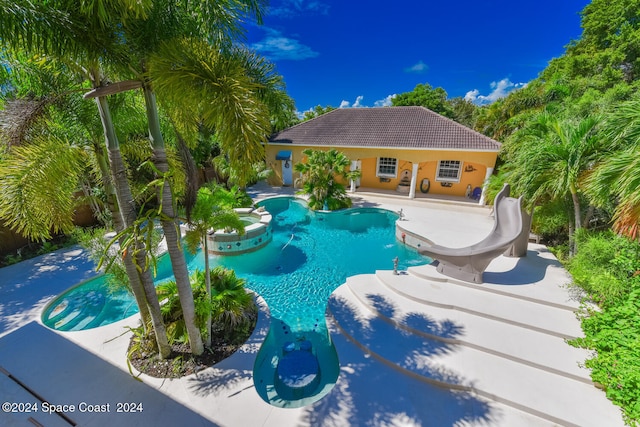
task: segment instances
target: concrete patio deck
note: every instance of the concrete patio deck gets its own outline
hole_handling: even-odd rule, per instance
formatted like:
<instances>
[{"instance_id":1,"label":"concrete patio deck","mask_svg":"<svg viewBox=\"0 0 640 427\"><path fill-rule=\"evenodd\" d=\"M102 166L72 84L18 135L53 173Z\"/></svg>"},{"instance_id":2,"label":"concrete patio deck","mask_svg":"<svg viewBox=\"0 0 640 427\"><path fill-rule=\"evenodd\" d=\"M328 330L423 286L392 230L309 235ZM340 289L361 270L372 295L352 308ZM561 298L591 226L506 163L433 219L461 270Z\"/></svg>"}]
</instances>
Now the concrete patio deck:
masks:
<instances>
[{"instance_id":1,"label":"concrete patio deck","mask_svg":"<svg viewBox=\"0 0 640 427\"><path fill-rule=\"evenodd\" d=\"M137 316L104 327L78 332L55 332L40 324L41 310L48 301L72 285L93 275L93 266L76 247L0 269L0 402L39 403L38 413L0 412L0 426L109 426L113 425L160 426L463 426L624 426L619 408L607 400L604 393L591 384L588 371L580 366L589 353L566 345L564 339L582 334L575 313L579 300L566 286L570 277L545 246L530 244L528 257L520 259L500 257L489 266L482 286L459 282L439 275L431 265L414 267L397 276L385 271L352 277L333 293L327 312L342 371L334 389L320 401L304 408L282 409L268 405L253 391L252 364L269 327L269 312L259 298L261 313L256 331L241 350L228 359L195 375L175 380L164 380L141 376L142 383L129 375L125 354L129 339L126 327L137 324ZM354 193L354 205L380 207L404 213L403 227L443 245L462 246L481 240L494 224L488 208L461 201L443 201ZM275 189L259 186L252 189L253 198L292 193L292 189ZM63 415L43 413L39 398L58 405L69 405Z\"/></svg>"}]
</instances>

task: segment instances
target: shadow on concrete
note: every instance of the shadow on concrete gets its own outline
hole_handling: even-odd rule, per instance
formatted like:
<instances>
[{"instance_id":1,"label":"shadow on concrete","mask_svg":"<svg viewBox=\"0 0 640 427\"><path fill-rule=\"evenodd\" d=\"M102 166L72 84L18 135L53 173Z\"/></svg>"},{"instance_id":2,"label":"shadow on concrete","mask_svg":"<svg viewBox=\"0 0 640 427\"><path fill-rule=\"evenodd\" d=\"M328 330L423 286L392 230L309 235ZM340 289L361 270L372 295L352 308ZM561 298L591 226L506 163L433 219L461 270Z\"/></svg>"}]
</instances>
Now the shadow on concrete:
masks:
<instances>
[{"instance_id":1,"label":"shadow on concrete","mask_svg":"<svg viewBox=\"0 0 640 427\"><path fill-rule=\"evenodd\" d=\"M293 196L298 191L292 187L281 187L271 186L264 181L260 181L252 186L247 188L247 193L254 201L261 200L266 198L280 196L289 195Z\"/></svg>"},{"instance_id":2,"label":"shadow on concrete","mask_svg":"<svg viewBox=\"0 0 640 427\"><path fill-rule=\"evenodd\" d=\"M456 351L456 346L437 340L429 340L395 327L378 317L364 319L350 303L334 295L329 302L329 309L341 328L354 338L352 339L335 330L331 333L340 358L341 372L337 384L327 396L309 408L306 417L308 424L314 426L338 424L363 426L370 425L423 425L444 426L465 425L469 423L485 423L490 426L500 419L501 411L462 387L473 387L459 374L429 361L436 356ZM460 335L463 331L459 325L440 323L421 313L409 313L403 316L396 316L397 309L393 304L380 295L368 295L375 307L387 316L399 318L413 328L429 333L443 335L450 338ZM438 386L435 382L447 382L449 387Z\"/></svg>"},{"instance_id":3,"label":"shadow on concrete","mask_svg":"<svg viewBox=\"0 0 640 427\"><path fill-rule=\"evenodd\" d=\"M385 296L374 294L367 294L368 304L372 307L379 313L387 318L394 319L407 327L425 334L432 335L444 339L454 339L460 336L464 333L464 327L450 320L446 319L442 321L438 321L423 313L416 313L414 312L403 315L399 320L396 314L396 309L393 303Z\"/></svg>"},{"instance_id":4,"label":"shadow on concrete","mask_svg":"<svg viewBox=\"0 0 640 427\"><path fill-rule=\"evenodd\" d=\"M247 343L235 353L214 366L203 371L193 376L187 380L188 388L196 395L205 397L210 396L230 397L239 394L237 390L239 385L246 382L247 386L242 391L254 388L252 379L255 360L264 337L268 331L268 326L261 326L259 330L254 332Z\"/></svg>"},{"instance_id":5,"label":"shadow on concrete","mask_svg":"<svg viewBox=\"0 0 640 427\"><path fill-rule=\"evenodd\" d=\"M187 380L187 386L195 395L204 397L213 396L231 397L248 389L255 394L253 383L253 371L257 354L269 331L271 318L266 302L258 295L254 293L254 298L259 310L258 319L255 329L245 344L233 354L215 365L193 376ZM247 383L246 387L239 392L237 390L242 383Z\"/></svg>"},{"instance_id":6,"label":"shadow on concrete","mask_svg":"<svg viewBox=\"0 0 640 427\"><path fill-rule=\"evenodd\" d=\"M526 285L539 282L544 279L548 269L553 268L563 268L561 264L557 259L543 256L545 254L537 250L527 250L527 256L518 259L515 265L511 270L498 272L485 271L484 276L484 282L487 283L502 285Z\"/></svg>"},{"instance_id":7,"label":"shadow on concrete","mask_svg":"<svg viewBox=\"0 0 640 427\"><path fill-rule=\"evenodd\" d=\"M74 246L47 254L0 269L0 336L33 320L39 316L44 306L53 298L73 286L97 275L94 264L79 246Z\"/></svg>"},{"instance_id":8,"label":"shadow on concrete","mask_svg":"<svg viewBox=\"0 0 640 427\"><path fill-rule=\"evenodd\" d=\"M74 409L66 408L65 417L78 425L95 427L121 425L150 426L211 426L215 424L153 388L135 379L130 375L36 322L32 322L0 338L0 367L10 374L51 404L60 405L74 405ZM54 413L49 415L41 410L31 416L42 425L60 425L60 416ZM0 389L0 396L24 394L24 389L15 382L1 381L0 388L7 387L11 390ZM19 425L11 413L0 413L0 425ZM108 412L81 411L82 402L91 405L101 405L99 409L106 410L108 404ZM67 421L62 425L72 425Z\"/></svg>"},{"instance_id":9,"label":"shadow on concrete","mask_svg":"<svg viewBox=\"0 0 640 427\"><path fill-rule=\"evenodd\" d=\"M352 193L351 192L350 197L352 200L352 207L380 207L381 204L376 202L370 201L358 196Z\"/></svg>"},{"instance_id":10,"label":"shadow on concrete","mask_svg":"<svg viewBox=\"0 0 640 427\"><path fill-rule=\"evenodd\" d=\"M251 380L253 376L252 370L244 370L223 368L217 365L216 367L210 368L196 375L188 380L189 390L193 391L196 395L205 397L209 396L214 397L231 397L238 394L237 388L239 384L247 383L246 390L253 390L254 386ZM233 394L230 390L234 390ZM255 354L252 358L255 359Z\"/></svg>"}]
</instances>

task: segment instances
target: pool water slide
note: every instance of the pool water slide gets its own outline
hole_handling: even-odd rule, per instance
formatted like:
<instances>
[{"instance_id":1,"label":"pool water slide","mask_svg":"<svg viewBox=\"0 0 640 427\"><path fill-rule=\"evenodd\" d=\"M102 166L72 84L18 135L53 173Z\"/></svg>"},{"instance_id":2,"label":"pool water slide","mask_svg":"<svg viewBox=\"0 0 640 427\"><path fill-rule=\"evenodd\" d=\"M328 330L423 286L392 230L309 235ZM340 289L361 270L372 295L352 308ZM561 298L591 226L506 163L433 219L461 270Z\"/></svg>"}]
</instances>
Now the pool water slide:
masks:
<instances>
[{"instance_id":1,"label":"pool water slide","mask_svg":"<svg viewBox=\"0 0 640 427\"><path fill-rule=\"evenodd\" d=\"M460 248L451 248L435 244L426 248L421 249L420 253L429 256L438 262L437 271L447 276L469 282L483 283L483 273L492 260L503 254L512 257L519 257L526 256L526 250L521 250L521 241L528 238L529 230L524 227L524 215L521 205L521 198L515 198L509 197L510 191L510 185L505 183L502 189L495 198L494 207L494 227L487 237L479 242L469 246Z\"/></svg>"}]
</instances>

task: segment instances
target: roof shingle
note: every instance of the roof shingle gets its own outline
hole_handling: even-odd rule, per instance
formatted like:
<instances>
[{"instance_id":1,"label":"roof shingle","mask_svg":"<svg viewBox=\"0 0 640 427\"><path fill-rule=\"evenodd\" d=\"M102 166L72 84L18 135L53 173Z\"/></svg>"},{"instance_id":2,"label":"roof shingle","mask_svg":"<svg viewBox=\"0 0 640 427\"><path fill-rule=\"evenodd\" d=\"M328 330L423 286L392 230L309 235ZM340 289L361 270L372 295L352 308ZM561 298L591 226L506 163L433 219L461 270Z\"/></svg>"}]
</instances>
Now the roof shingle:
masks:
<instances>
[{"instance_id":1,"label":"roof shingle","mask_svg":"<svg viewBox=\"0 0 640 427\"><path fill-rule=\"evenodd\" d=\"M270 139L270 143L284 143L307 146L402 148L483 151L499 151L502 144L458 123L423 107L410 106L406 107L361 108L337 109L308 121L304 122L275 134Z\"/></svg>"}]
</instances>

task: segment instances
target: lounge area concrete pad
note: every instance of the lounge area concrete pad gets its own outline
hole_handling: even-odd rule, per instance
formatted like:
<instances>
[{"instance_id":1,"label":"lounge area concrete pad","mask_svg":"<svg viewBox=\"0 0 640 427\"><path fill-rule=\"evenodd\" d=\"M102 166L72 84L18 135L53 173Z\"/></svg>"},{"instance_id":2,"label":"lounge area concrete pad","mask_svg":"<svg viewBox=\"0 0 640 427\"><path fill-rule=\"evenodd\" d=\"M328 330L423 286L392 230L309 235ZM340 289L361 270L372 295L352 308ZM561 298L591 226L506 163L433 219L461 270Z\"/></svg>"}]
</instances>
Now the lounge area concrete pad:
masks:
<instances>
[{"instance_id":1,"label":"lounge area concrete pad","mask_svg":"<svg viewBox=\"0 0 640 427\"><path fill-rule=\"evenodd\" d=\"M104 426L123 425L175 425L210 426L211 422L155 389L135 379L130 375L36 322L31 323L0 338L0 367L51 405L61 405L65 407L60 413L49 413L42 410L47 405L36 400L39 410L30 416L43 425L60 425L61 420L70 425ZM1 385L25 397L25 389L15 382L8 382L8 377L4 374ZM3 415L3 425L20 425L20 418L14 419L12 413Z\"/></svg>"}]
</instances>

